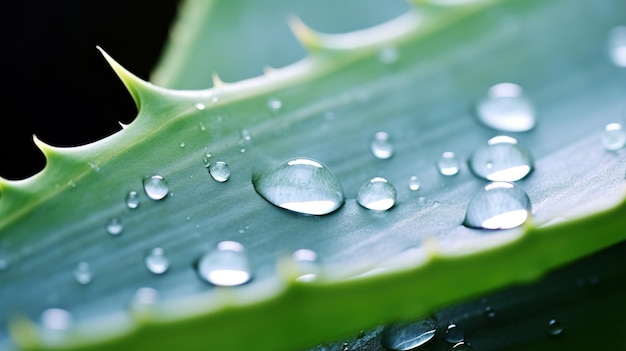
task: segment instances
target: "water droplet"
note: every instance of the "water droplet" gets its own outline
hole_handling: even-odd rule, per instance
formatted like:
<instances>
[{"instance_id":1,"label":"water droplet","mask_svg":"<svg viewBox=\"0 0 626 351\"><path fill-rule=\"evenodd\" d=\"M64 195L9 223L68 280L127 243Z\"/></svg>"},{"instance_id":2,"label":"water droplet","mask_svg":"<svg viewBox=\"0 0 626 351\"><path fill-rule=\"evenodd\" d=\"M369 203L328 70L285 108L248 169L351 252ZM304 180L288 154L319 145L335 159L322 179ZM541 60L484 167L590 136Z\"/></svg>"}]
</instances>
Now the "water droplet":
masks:
<instances>
[{"instance_id":1,"label":"water droplet","mask_svg":"<svg viewBox=\"0 0 626 351\"><path fill-rule=\"evenodd\" d=\"M180 142L179 145L180 148L185 148L186 144L184 142Z\"/></svg>"},{"instance_id":2,"label":"water droplet","mask_svg":"<svg viewBox=\"0 0 626 351\"><path fill-rule=\"evenodd\" d=\"M393 155L394 151L394 147L390 141L390 137L388 133L384 132L378 132L374 134L374 135L370 143L370 149L372 153L376 158L383 159L388 159Z\"/></svg>"},{"instance_id":3,"label":"water droplet","mask_svg":"<svg viewBox=\"0 0 626 351\"><path fill-rule=\"evenodd\" d=\"M468 164L473 173L477 176L490 181L505 181L510 182L520 180L530 173L533 166L533 162L529 151L519 145L516 139L508 136L497 136L488 140L487 144L476 149L470 157Z\"/></svg>"},{"instance_id":4,"label":"water droplet","mask_svg":"<svg viewBox=\"0 0 626 351\"><path fill-rule=\"evenodd\" d=\"M621 67L626 67L626 26L615 26L609 33L609 37L608 41L609 53L610 58L614 65Z\"/></svg>"},{"instance_id":5,"label":"water droplet","mask_svg":"<svg viewBox=\"0 0 626 351\"><path fill-rule=\"evenodd\" d=\"M464 340L464 333L462 329L455 324L451 322L447 327L445 331L445 339L447 342L455 344Z\"/></svg>"},{"instance_id":6,"label":"water droplet","mask_svg":"<svg viewBox=\"0 0 626 351\"><path fill-rule=\"evenodd\" d=\"M196 103L195 106L196 109L200 111L205 109L206 108L205 104L201 103Z\"/></svg>"},{"instance_id":7,"label":"water droplet","mask_svg":"<svg viewBox=\"0 0 626 351\"><path fill-rule=\"evenodd\" d=\"M131 307L142 307L151 306L157 304L160 298L159 293L156 289L148 287L143 287L136 290L131 303Z\"/></svg>"},{"instance_id":8,"label":"water droplet","mask_svg":"<svg viewBox=\"0 0 626 351\"><path fill-rule=\"evenodd\" d=\"M411 176L410 176L408 185L410 190L415 191L419 190L420 186L419 180L418 180L417 176L413 176L415 175Z\"/></svg>"},{"instance_id":9,"label":"water droplet","mask_svg":"<svg viewBox=\"0 0 626 351\"><path fill-rule=\"evenodd\" d=\"M531 203L527 194L519 187L511 183L501 182L494 182L487 185L474 195L470 201L465 216L464 225L475 228L484 229L507 229L516 227L524 223L530 215L531 209Z\"/></svg>"},{"instance_id":10,"label":"water droplet","mask_svg":"<svg viewBox=\"0 0 626 351\"><path fill-rule=\"evenodd\" d=\"M226 182L229 178L231 174L230 167L226 162L222 161L217 161L209 166L209 172L213 179L219 182Z\"/></svg>"},{"instance_id":11,"label":"water droplet","mask_svg":"<svg viewBox=\"0 0 626 351\"><path fill-rule=\"evenodd\" d=\"M377 56L378 59L381 63L386 64L393 64L397 62L399 58L399 54L397 49L394 47L384 47L380 49L379 50Z\"/></svg>"},{"instance_id":12,"label":"water droplet","mask_svg":"<svg viewBox=\"0 0 626 351\"><path fill-rule=\"evenodd\" d=\"M203 156L202 160L203 164L204 167L207 168L209 167L211 163L212 153L208 152L206 152Z\"/></svg>"},{"instance_id":13,"label":"water droplet","mask_svg":"<svg viewBox=\"0 0 626 351\"><path fill-rule=\"evenodd\" d=\"M244 247L240 243L233 241L222 241L217 245L217 249L206 254L199 260L197 268L199 274L203 279L212 284L218 286L237 286L247 283L251 278L251 274L249 261L244 251Z\"/></svg>"},{"instance_id":14,"label":"water droplet","mask_svg":"<svg viewBox=\"0 0 626 351\"><path fill-rule=\"evenodd\" d=\"M71 313L63 309L57 308L50 308L43 311L40 317L41 323L43 327L49 330L60 331L68 330L72 326L73 322L73 317Z\"/></svg>"},{"instance_id":15,"label":"water droplet","mask_svg":"<svg viewBox=\"0 0 626 351\"><path fill-rule=\"evenodd\" d=\"M560 323L560 322L555 319L551 319L548 323L548 328L547 330L550 335L555 336L562 334L563 330L563 328Z\"/></svg>"},{"instance_id":16,"label":"water droplet","mask_svg":"<svg viewBox=\"0 0 626 351\"><path fill-rule=\"evenodd\" d=\"M447 151L442 154L441 158L437 161L437 167L439 171L442 175L449 176L456 175L459 171L459 162L456 156L453 152Z\"/></svg>"},{"instance_id":17,"label":"water droplet","mask_svg":"<svg viewBox=\"0 0 626 351\"><path fill-rule=\"evenodd\" d=\"M278 112L282 108L282 104L281 100L274 98L270 99L269 99L267 104L271 111L274 112Z\"/></svg>"},{"instance_id":18,"label":"water droplet","mask_svg":"<svg viewBox=\"0 0 626 351\"><path fill-rule=\"evenodd\" d=\"M218 96L214 96L211 98L211 102L215 104L216 103L220 101L220 98Z\"/></svg>"},{"instance_id":19,"label":"water droplet","mask_svg":"<svg viewBox=\"0 0 626 351\"><path fill-rule=\"evenodd\" d=\"M453 345L450 350L455 351L472 351L472 348L469 343L467 343L463 341L462 341Z\"/></svg>"},{"instance_id":20,"label":"water droplet","mask_svg":"<svg viewBox=\"0 0 626 351\"><path fill-rule=\"evenodd\" d=\"M124 228L122 222L117 218L114 218L110 219L106 226L106 230L110 235L114 235L114 236L118 235L122 233Z\"/></svg>"},{"instance_id":21,"label":"water droplet","mask_svg":"<svg viewBox=\"0 0 626 351\"><path fill-rule=\"evenodd\" d=\"M608 123L605 127L601 137L602 143L606 150L617 150L623 147L626 143L626 133L620 123Z\"/></svg>"},{"instance_id":22,"label":"water droplet","mask_svg":"<svg viewBox=\"0 0 626 351\"><path fill-rule=\"evenodd\" d=\"M476 106L476 113L479 121L488 127L499 130L511 132L522 132L530 130L535 126L536 121L534 106L528 99L524 97L522 89L519 85L512 83L501 83L493 86L489 89L487 97L480 101Z\"/></svg>"},{"instance_id":23,"label":"water droplet","mask_svg":"<svg viewBox=\"0 0 626 351\"><path fill-rule=\"evenodd\" d=\"M295 280L300 281L308 282L316 279L318 272L319 268L317 262L317 255L314 251L307 249L300 249L295 251L292 255L293 260L297 263L299 270L300 275Z\"/></svg>"},{"instance_id":24,"label":"water droplet","mask_svg":"<svg viewBox=\"0 0 626 351\"><path fill-rule=\"evenodd\" d=\"M489 319L493 319L496 317L496 313L491 306L486 306L484 310L485 317Z\"/></svg>"},{"instance_id":25,"label":"water droplet","mask_svg":"<svg viewBox=\"0 0 626 351\"><path fill-rule=\"evenodd\" d=\"M99 164L92 162L88 162L89 166L96 172L98 172L102 169L97 165Z\"/></svg>"},{"instance_id":26,"label":"water droplet","mask_svg":"<svg viewBox=\"0 0 626 351\"><path fill-rule=\"evenodd\" d=\"M92 281L93 277L93 273L88 263L83 261L78 263L74 271L74 277L77 282L82 285L86 285L90 283Z\"/></svg>"},{"instance_id":27,"label":"water droplet","mask_svg":"<svg viewBox=\"0 0 626 351\"><path fill-rule=\"evenodd\" d=\"M140 203L140 199L138 193L134 191L129 191L125 199L126 204L128 208L133 209L137 208L138 207Z\"/></svg>"},{"instance_id":28,"label":"water droplet","mask_svg":"<svg viewBox=\"0 0 626 351\"><path fill-rule=\"evenodd\" d=\"M382 332L381 344L387 349L399 351L410 350L418 347L433 339L437 327L437 323L436 319L432 317L427 318L416 322L408 323L398 323L385 326Z\"/></svg>"},{"instance_id":29,"label":"water droplet","mask_svg":"<svg viewBox=\"0 0 626 351\"><path fill-rule=\"evenodd\" d=\"M245 129L244 128L241 132L241 137L243 141L247 142L251 140L251 136L249 131Z\"/></svg>"},{"instance_id":30,"label":"water droplet","mask_svg":"<svg viewBox=\"0 0 626 351\"><path fill-rule=\"evenodd\" d=\"M160 200L166 197L168 193L169 189L168 183L162 176L158 175L153 175L155 176L148 177L143 180L143 185L145 192L150 199L155 200Z\"/></svg>"},{"instance_id":31,"label":"water droplet","mask_svg":"<svg viewBox=\"0 0 626 351\"><path fill-rule=\"evenodd\" d=\"M375 177L363 184L360 188L357 195L357 200L360 205L368 209L382 211L386 210L392 207L395 203L397 193L395 187L385 179L380 177Z\"/></svg>"},{"instance_id":32,"label":"water droplet","mask_svg":"<svg viewBox=\"0 0 626 351\"><path fill-rule=\"evenodd\" d=\"M163 274L169 269L170 263L169 259L167 258L163 249L159 247L155 247L145 256L144 262L146 266L149 271L155 274Z\"/></svg>"},{"instance_id":33,"label":"water droplet","mask_svg":"<svg viewBox=\"0 0 626 351\"><path fill-rule=\"evenodd\" d=\"M317 161L306 158L295 158L287 161L274 168L255 175L252 180L256 192L269 202L279 207L299 213L313 215L324 215L332 212L341 207L344 201L343 193L339 181L329 169Z\"/></svg>"}]
</instances>

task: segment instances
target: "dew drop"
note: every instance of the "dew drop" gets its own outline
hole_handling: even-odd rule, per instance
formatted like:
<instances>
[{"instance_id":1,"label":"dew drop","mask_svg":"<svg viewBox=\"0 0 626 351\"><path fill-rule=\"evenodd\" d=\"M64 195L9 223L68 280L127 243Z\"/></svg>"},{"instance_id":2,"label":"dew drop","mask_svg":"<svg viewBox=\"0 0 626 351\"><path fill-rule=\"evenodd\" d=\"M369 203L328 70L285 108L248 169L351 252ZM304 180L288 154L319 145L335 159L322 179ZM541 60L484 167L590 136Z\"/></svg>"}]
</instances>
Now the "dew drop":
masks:
<instances>
[{"instance_id":1,"label":"dew drop","mask_svg":"<svg viewBox=\"0 0 626 351\"><path fill-rule=\"evenodd\" d=\"M168 193L169 189L168 183L161 175L155 175L150 177L144 178L143 185L145 192L150 199L155 200L160 200L166 197Z\"/></svg>"},{"instance_id":2,"label":"dew drop","mask_svg":"<svg viewBox=\"0 0 626 351\"><path fill-rule=\"evenodd\" d=\"M251 140L251 136L249 131L245 129L244 128L241 132L241 137L244 142L247 142Z\"/></svg>"},{"instance_id":3,"label":"dew drop","mask_svg":"<svg viewBox=\"0 0 626 351\"><path fill-rule=\"evenodd\" d=\"M496 313L492 307L490 306L486 306L484 310L484 314L487 319L495 319L496 315Z\"/></svg>"},{"instance_id":4,"label":"dew drop","mask_svg":"<svg viewBox=\"0 0 626 351\"><path fill-rule=\"evenodd\" d=\"M511 183L503 182L492 182L476 193L470 201L465 216L464 225L469 227L483 229L508 229L516 227L524 223L530 215L531 209L531 203L527 194L519 187Z\"/></svg>"},{"instance_id":5,"label":"dew drop","mask_svg":"<svg viewBox=\"0 0 626 351\"><path fill-rule=\"evenodd\" d=\"M476 108L476 114L480 122L488 127L499 130L510 132L522 132L530 130L536 125L536 119L534 105L523 94L522 88L518 85L513 83L500 83L491 87L488 92L488 96L477 103Z\"/></svg>"},{"instance_id":6,"label":"dew drop","mask_svg":"<svg viewBox=\"0 0 626 351\"><path fill-rule=\"evenodd\" d=\"M185 148L186 146L187 145L183 142L180 142L179 145L180 148Z\"/></svg>"},{"instance_id":7,"label":"dew drop","mask_svg":"<svg viewBox=\"0 0 626 351\"><path fill-rule=\"evenodd\" d=\"M200 111L205 109L206 108L205 104L201 103L196 103L195 106L196 110L199 110Z\"/></svg>"},{"instance_id":8,"label":"dew drop","mask_svg":"<svg viewBox=\"0 0 626 351\"><path fill-rule=\"evenodd\" d=\"M140 203L140 199L138 193L134 191L129 191L125 199L126 204L128 208L133 209L137 208L138 207Z\"/></svg>"},{"instance_id":9,"label":"dew drop","mask_svg":"<svg viewBox=\"0 0 626 351\"><path fill-rule=\"evenodd\" d=\"M609 54L610 58L614 65L621 67L626 67L626 26L615 26L609 33L608 45L609 49Z\"/></svg>"},{"instance_id":10,"label":"dew drop","mask_svg":"<svg viewBox=\"0 0 626 351\"><path fill-rule=\"evenodd\" d=\"M433 338L437 327L437 323L436 319L432 317L427 318L416 322L408 323L398 323L389 325L384 327L381 336L381 343L385 348L398 351L410 350L425 344Z\"/></svg>"},{"instance_id":11,"label":"dew drop","mask_svg":"<svg viewBox=\"0 0 626 351\"><path fill-rule=\"evenodd\" d=\"M67 330L72 326L73 322L73 317L71 313L66 310L58 308L50 308L43 311L40 317L40 320L43 327L49 330L59 331L63 331Z\"/></svg>"},{"instance_id":12,"label":"dew drop","mask_svg":"<svg viewBox=\"0 0 626 351\"><path fill-rule=\"evenodd\" d=\"M220 182L226 182L229 178L231 174L230 166L226 162L222 161L217 161L209 166L209 172L211 176L215 181Z\"/></svg>"},{"instance_id":13,"label":"dew drop","mask_svg":"<svg viewBox=\"0 0 626 351\"><path fill-rule=\"evenodd\" d=\"M106 231L111 235L116 236L122 233L124 228L122 222L117 218L114 218L110 219L106 226Z\"/></svg>"},{"instance_id":14,"label":"dew drop","mask_svg":"<svg viewBox=\"0 0 626 351\"><path fill-rule=\"evenodd\" d=\"M217 246L216 250L210 252L201 257L197 266L198 272L201 278L214 285L219 286L237 286L247 283L252 278L249 261L244 251L244 247L240 243L233 241L222 241Z\"/></svg>"},{"instance_id":15,"label":"dew drop","mask_svg":"<svg viewBox=\"0 0 626 351\"><path fill-rule=\"evenodd\" d=\"M149 271L157 275L165 273L169 269L170 263L169 259L167 258L163 249L159 247L156 247L151 250L146 256L144 260L145 265Z\"/></svg>"},{"instance_id":16,"label":"dew drop","mask_svg":"<svg viewBox=\"0 0 626 351\"><path fill-rule=\"evenodd\" d=\"M317 161L306 158L295 158L287 161L274 168L254 175L252 181L256 192L269 202L279 207L299 213L313 215L324 215L332 212L341 207L344 201L343 193L339 182L335 175L325 166Z\"/></svg>"},{"instance_id":17,"label":"dew drop","mask_svg":"<svg viewBox=\"0 0 626 351\"><path fill-rule=\"evenodd\" d=\"M297 263L299 270L300 275L295 280L299 281L307 282L315 280L318 274L319 267L317 261L317 255L314 251L307 249L300 249L295 251L292 255L292 259Z\"/></svg>"},{"instance_id":18,"label":"dew drop","mask_svg":"<svg viewBox=\"0 0 626 351\"><path fill-rule=\"evenodd\" d=\"M202 158L203 166L206 168L208 168L211 164L212 153L210 152L206 152L203 156Z\"/></svg>"},{"instance_id":19,"label":"dew drop","mask_svg":"<svg viewBox=\"0 0 626 351\"><path fill-rule=\"evenodd\" d=\"M379 50L377 56L378 59L381 63L390 65L395 63L399 60L399 55L398 50L394 47L384 47L380 49Z\"/></svg>"},{"instance_id":20,"label":"dew drop","mask_svg":"<svg viewBox=\"0 0 626 351\"><path fill-rule=\"evenodd\" d=\"M86 285L90 283L92 281L93 277L93 273L88 263L83 261L84 262L79 262L74 270L74 277L77 282L81 285Z\"/></svg>"},{"instance_id":21,"label":"dew drop","mask_svg":"<svg viewBox=\"0 0 626 351\"><path fill-rule=\"evenodd\" d=\"M272 112L278 112L282 108L282 104L281 100L274 98L268 100L267 104L269 108Z\"/></svg>"},{"instance_id":22,"label":"dew drop","mask_svg":"<svg viewBox=\"0 0 626 351\"><path fill-rule=\"evenodd\" d=\"M484 179L492 181L504 181L511 182L519 180L529 174L533 167L533 162L529 151L519 145L516 139L508 136L497 136L488 140L487 144L480 147L473 152L468 162L470 168L475 175Z\"/></svg>"},{"instance_id":23,"label":"dew drop","mask_svg":"<svg viewBox=\"0 0 626 351\"><path fill-rule=\"evenodd\" d=\"M445 151L441 156L437 163L437 168L441 174L447 176L451 176L456 175L459 171L459 160L453 152Z\"/></svg>"},{"instance_id":24,"label":"dew drop","mask_svg":"<svg viewBox=\"0 0 626 351\"><path fill-rule=\"evenodd\" d=\"M453 345L450 349L452 351L472 351L472 347L467 343L463 341L462 341Z\"/></svg>"},{"instance_id":25,"label":"dew drop","mask_svg":"<svg viewBox=\"0 0 626 351\"><path fill-rule=\"evenodd\" d=\"M357 195L357 200L360 205L368 209L373 210L382 211L387 210L392 207L395 203L397 193L395 187L383 177L375 177L363 184L360 188Z\"/></svg>"},{"instance_id":26,"label":"dew drop","mask_svg":"<svg viewBox=\"0 0 626 351\"><path fill-rule=\"evenodd\" d=\"M412 175L414 176L410 176L408 185L410 190L415 191L419 190L420 188L420 184L417 176Z\"/></svg>"},{"instance_id":27,"label":"dew drop","mask_svg":"<svg viewBox=\"0 0 626 351\"><path fill-rule=\"evenodd\" d=\"M552 319L548 321L548 323L547 330L550 335L555 336L559 335L563 333L563 328L558 320L554 319Z\"/></svg>"},{"instance_id":28,"label":"dew drop","mask_svg":"<svg viewBox=\"0 0 626 351\"><path fill-rule=\"evenodd\" d=\"M608 123L605 127L601 137L602 143L606 150L617 150L623 147L626 143L626 133L620 123Z\"/></svg>"},{"instance_id":29,"label":"dew drop","mask_svg":"<svg viewBox=\"0 0 626 351\"><path fill-rule=\"evenodd\" d=\"M160 299L159 293L156 289L148 287L140 287L135 293L131 302L131 306L135 308L140 307L144 307L156 305Z\"/></svg>"},{"instance_id":30,"label":"dew drop","mask_svg":"<svg viewBox=\"0 0 626 351\"><path fill-rule=\"evenodd\" d=\"M445 331L445 339L447 342L455 344L463 341L464 339L464 333L462 329L455 324L451 322L447 327Z\"/></svg>"},{"instance_id":31,"label":"dew drop","mask_svg":"<svg viewBox=\"0 0 626 351\"><path fill-rule=\"evenodd\" d=\"M372 153L376 158L381 159L387 159L392 156L394 152L394 148L390 140L389 134L385 132L376 132L370 142L370 149Z\"/></svg>"}]
</instances>

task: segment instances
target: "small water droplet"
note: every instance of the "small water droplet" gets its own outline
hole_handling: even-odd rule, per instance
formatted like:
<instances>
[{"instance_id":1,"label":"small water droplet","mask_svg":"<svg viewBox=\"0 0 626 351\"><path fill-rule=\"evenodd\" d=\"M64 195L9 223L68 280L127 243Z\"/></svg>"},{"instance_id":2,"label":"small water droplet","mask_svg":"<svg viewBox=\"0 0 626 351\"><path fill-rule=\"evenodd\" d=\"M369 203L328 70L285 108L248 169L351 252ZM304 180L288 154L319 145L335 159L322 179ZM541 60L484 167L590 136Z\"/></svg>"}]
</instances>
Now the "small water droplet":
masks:
<instances>
[{"instance_id":1,"label":"small water droplet","mask_svg":"<svg viewBox=\"0 0 626 351\"><path fill-rule=\"evenodd\" d=\"M489 89L487 97L480 101L476 106L476 114L480 122L488 127L499 130L511 132L522 132L530 130L535 126L535 110L533 105L523 94L522 88L518 85L513 83L501 83L493 86Z\"/></svg>"},{"instance_id":2,"label":"small water droplet","mask_svg":"<svg viewBox=\"0 0 626 351\"><path fill-rule=\"evenodd\" d=\"M241 137L243 141L247 142L251 140L251 136L249 131L245 129L244 128L241 132Z\"/></svg>"},{"instance_id":3,"label":"small water droplet","mask_svg":"<svg viewBox=\"0 0 626 351\"><path fill-rule=\"evenodd\" d=\"M342 345L342 351L349 351L349 344L348 342L344 342Z\"/></svg>"},{"instance_id":4,"label":"small water droplet","mask_svg":"<svg viewBox=\"0 0 626 351\"><path fill-rule=\"evenodd\" d=\"M425 344L434 337L437 326L437 320L433 317L429 317L427 318L416 322L408 323L396 323L384 327L382 333L381 343L385 348L398 351L410 350Z\"/></svg>"},{"instance_id":5,"label":"small water droplet","mask_svg":"<svg viewBox=\"0 0 626 351\"><path fill-rule=\"evenodd\" d=\"M207 168L209 167L211 163L212 154L211 152L207 152L203 155L202 159L203 165L206 169Z\"/></svg>"},{"instance_id":6,"label":"small water droplet","mask_svg":"<svg viewBox=\"0 0 626 351\"><path fill-rule=\"evenodd\" d=\"M563 333L563 328L558 320L554 319L552 319L548 321L548 326L547 330L550 335L555 336L559 335Z\"/></svg>"},{"instance_id":7,"label":"small water droplet","mask_svg":"<svg viewBox=\"0 0 626 351\"><path fill-rule=\"evenodd\" d=\"M133 209L137 208L140 204L140 199L138 193L134 191L129 191L125 199L126 204L128 208Z\"/></svg>"},{"instance_id":8,"label":"small water droplet","mask_svg":"<svg viewBox=\"0 0 626 351\"><path fill-rule=\"evenodd\" d=\"M168 183L161 175L155 175L150 177L144 178L143 185L145 192L150 199L155 200L160 200L166 197L169 191Z\"/></svg>"},{"instance_id":9,"label":"small water droplet","mask_svg":"<svg viewBox=\"0 0 626 351\"><path fill-rule=\"evenodd\" d=\"M616 26L609 31L608 45L610 58L613 64L619 67L626 67L626 26Z\"/></svg>"},{"instance_id":10,"label":"small water droplet","mask_svg":"<svg viewBox=\"0 0 626 351\"><path fill-rule=\"evenodd\" d=\"M73 317L71 313L66 310L58 308L50 308L43 311L40 317L41 323L43 327L49 330L59 331L63 331L67 330L72 326L73 322Z\"/></svg>"},{"instance_id":11,"label":"small water droplet","mask_svg":"<svg viewBox=\"0 0 626 351\"><path fill-rule=\"evenodd\" d=\"M462 329L455 324L451 322L447 327L445 331L445 339L447 342L455 344L464 340L464 333Z\"/></svg>"},{"instance_id":12,"label":"small water droplet","mask_svg":"<svg viewBox=\"0 0 626 351\"><path fill-rule=\"evenodd\" d=\"M472 348L469 343L467 343L463 341L462 341L453 345L450 349L452 351L472 351Z\"/></svg>"},{"instance_id":13,"label":"small water droplet","mask_svg":"<svg viewBox=\"0 0 626 351\"><path fill-rule=\"evenodd\" d=\"M222 161L217 161L209 166L209 173L213 179L219 182L226 182L229 178L231 174L230 166L226 162Z\"/></svg>"},{"instance_id":14,"label":"small water droplet","mask_svg":"<svg viewBox=\"0 0 626 351\"><path fill-rule=\"evenodd\" d=\"M383 159L387 159L391 157L394 152L394 148L392 143L391 143L389 134L385 132L378 132L374 134L374 135L370 143L370 149L372 153L376 158Z\"/></svg>"},{"instance_id":15,"label":"small water droplet","mask_svg":"<svg viewBox=\"0 0 626 351\"><path fill-rule=\"evenodd\" d=\"M219 96L214 96L211 98L211 102L215 104L216 103L220 101L220 100Z\"/></svg>"},{"instance_id":16,"label":"small water droplet","mask_svg":"<svg viewBox=\"0 0 626 351\"><path fill-rule=\"evenodd\" d=\"M91 269L89 264L87 262L81 261L83 262L79 262L74 270L74 277L77 282L82 285L86 285L90 283L92 281L93 277L93 273Z\"/></svg>"},{"instance_id":17,"label":"small water droplet","mask_svg":"<svg viewBox=\"0 0 626 351\"><path fill-rule=\"evenodd\" d=\"M529 151L519 145L516 139L508 136L497 136L488 140L487 144L480 147L473 152L468 162L470 168L475 175L484 179L492 181L505 181L510 182L520 180L530 173L533 167L533 161Z\"/></svg>"},{"instance_id":18,"label":"small water droplet","mask_svg":"<svg viewBox=\"0 0 626 351\"><path fill-rule=\"evenodd\" d=\"M269 108L272 112L279 112L282 107L282 101L278 99L274 98L268 100L267 104Z\"/></svg>"},{"instance_id":19,"label":"small water droplet","mask_svg":"<svg viewBox=\"0 0 626 351\"><path fill-rule=\"evenodd\" d=\"M205 109L206 108L205 104L201 103L196 103L195 106L196 109L200 111Z\"/></svg>"},{"instance_id":20,"label":"small water droplet","mask_svg":"<svg viewBox=\"0 0 626 351\"><path fill-rule=\"evenodd\" d=\"M501 182L494 182L487 185L474 195L470 201L465 216L464 225L474 228L485 229L508 229L516 227L524 223L530 215L531 209L531 203L527 194L519 187L511 183Z\"/></svg>"},{"instance_id":21,"label":"small water droplet","mask_svg":"<svg viewBox=\"0 0 626 351\"><path fill-rule=\"evenodd\" d=\"M387 47L380 48L378 52L377 57L380 62L384 64L393 64L397 62L399 58L399 54L397 49L395 47L391 47L387 46Z\"/></svg>"},{"instance_id":22,"label":"small water droplet","mask_svg":"<svg viewBox=\"0 0 626 351\"><path fill-rule=\"evenodd\" d=\"M420 189L420 184L418 178L419 177L412 175L414 176L410 176L408 184L410 190L415 191L416 191Z\"/></svg>"},{"instance_id":23,"label":"small water droplet","mask_svg":"<svg viewBox=\"0 0 626 351\"><path fill-rule=\"evenodd\" d=\"M240 243L233 241L222 241L217 246L216 250L210 252L201 257L198 263L197 268L199 274L203 279L212 284L218 286L237 286L247 283L252 278L249 261L244 251L244 247Z\"/></svg>"},{"instance_id":24,"label":"small water droplet","mask_svg":"<svg viewBox=\"0 0 626 351\"><path fill-rule=\"evenodd\" d=\"M159 247L156 247L151 250L146 256L144 260L145 265L149 271L157 275L165 273L169 269L170 263L169 259L167 258L163 249Z\"/></svg>"},{"instance_id":25,"label":"small water droplet","mask_svg":"<svg viewBox=\"0 0 626 351\"><path fill-rule=\"evenodd\" d=\"M382 211L387 210L392 207L395 203L397 193L395 187L383 177L375 177L363 184L360 188L357 195L357 200L360 205L368 209L373 210Z\"/></svg>"},{"instance_id":26,"label":"small water droplet","mask_svg":"<svg viewBox=\"0 0 626 351\"><path fill-rule=\"evenodd\" d=\"M295 280L299 281L307 282L315 280L318 274L319 267L317 261L317 255L314 251L307 249L300 249L295 251L292 255L293 260L297 263L299 270L300 275Z\"/></svg>"},{"instance_id":27,"label":"small water droplet","mask_svg":"<svg viewBox=\"0 0 626 351\"><path fill-rule=\"evenodd\" d=\"M344 202L343 193L339 181L327 167L317 161L306 158L295 158L287 161L274 168L255 175L252 180L256 192L269 202L279 207L299 213L313 215L324 215L332 212L339 208Z\"/></svg>"},{"instance_id":28,"label":"small water droplet","mask_svg":"<svg viewBox=\"0 0 626 351\"><path fill-rule=\"evenodd\" d=\"M459 160L453 152L445 151L441 156L437 163L437 168L441 174L447 176L451 176L456 175L459 171Z\"/></svg>"},{"instance_id":29,"label":"small water droplet","mask_svg":"<svg viewBox=\"0 0 626 351\"><path fill-rule=\"evenodd\" d=\"M486 306L484 310L485 317L489 319L493 319L496 317L496 313L491 306Z\"/></svg>"},{"instance_id":30,"label":"small water droplet","mask_svg":"<svg viewBox=\"0 0 626 351\"><path fill-rule=\"evenodd\" d=\"M132 304L136 306L141 305L155 305L160 300L159 293L156 289L148 287L143 287L136 290L132 302Z\"/></svg>"},{"instance_id":31,"label":"small water droplet","mask_svg":"<svg viewBox=\"0 0 626 351\"><path fill-rule=\"evenodd\" d=\"M111 235L116 236L122 233L124 228L122 222L117 218L114 218L110 219L106 226L106 231Z\"/></svg>"},{"instance_id":32,"label":"small water droplet","mask_svg":"<svg viewBox=\"0 0 626 351\"><path fill-rule=\"evenodd\" d=\"M620 123L608 123L605 127L601 137L602 143L606 150L617 150L623 147L626 143L626 132Z\"/></svg>"},{"instance_id":33,"label":"small water droplet","mask_svg":"<svg viewBox=\"0 0 626 351\"><path fill-rule=\"evenodd\" d=\"M185 148L186 144L184 142L180 142L179 145L180 148Z\"/></svg>"}]
</instances>

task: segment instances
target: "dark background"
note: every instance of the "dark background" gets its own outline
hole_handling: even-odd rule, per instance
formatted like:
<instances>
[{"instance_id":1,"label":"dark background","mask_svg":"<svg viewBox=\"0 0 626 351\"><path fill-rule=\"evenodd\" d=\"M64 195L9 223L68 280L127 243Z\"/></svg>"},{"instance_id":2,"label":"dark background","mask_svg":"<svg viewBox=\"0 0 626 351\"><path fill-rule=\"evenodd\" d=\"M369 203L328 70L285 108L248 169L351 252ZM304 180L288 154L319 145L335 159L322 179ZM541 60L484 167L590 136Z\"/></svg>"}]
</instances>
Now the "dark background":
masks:
<instances>
[{"instance_id":1,"label":"dark background","mask_svg":"<svg viewBox=\"0 0 626 351\"><path fill-rule=\"evenodd\" d=\"M34 1L12 2L10 8L4 6L0 28L2 35L0 62L1 86L0 115L2 119L0 126L0 177L11 179L22 179L38 172L45 164L45 158L32 141L33 134L46 143L56 146L71 146L87 144L120 130L118 122L129 123L135 118L136 109L130 96L96 48L98 44L126 68L143 79L147 79L160 54L179 3L173 0L155 2L146 0L116 1Z\"/></svg>"}]
</instances>

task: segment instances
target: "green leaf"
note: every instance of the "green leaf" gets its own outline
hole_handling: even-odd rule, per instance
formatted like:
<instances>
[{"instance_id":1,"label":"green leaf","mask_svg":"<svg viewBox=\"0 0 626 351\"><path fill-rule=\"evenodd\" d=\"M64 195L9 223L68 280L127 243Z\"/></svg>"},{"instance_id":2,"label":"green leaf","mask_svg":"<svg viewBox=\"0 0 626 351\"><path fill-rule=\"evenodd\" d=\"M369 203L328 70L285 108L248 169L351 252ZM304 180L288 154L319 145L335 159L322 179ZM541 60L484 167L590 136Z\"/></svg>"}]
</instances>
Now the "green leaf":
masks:
<instances>
[{"instance_id":1,"label":"green leaf","mask_svg":"<svg viewBox=\"0 0 626 351\"><path fill-rule=\"evenodd\" d=\"M141 80L104 54L137 103L138 117L118 133L92 144L73 148L58 148L36 141L48 160L43 172L22 181L0 180L0 228L2 256L8 266L0 274L0 321L8 326L15 347L27 350L72 349L94 350L111 349L301 349L356 334L360 330L403 319L415 318L513 285L532 283L549 272L624 240L623 151L605 151L599 138L605 124L622 118L625 70L611 63L605 46L610 29L626 21L626 5L617 0L585 1L559 0L551 1L480 1L461 6L421 4L396 19L364 31L336 35L317 33L292 16L290 24L309 56L286 67L235 83L220 83L207 90L169 90ZM472 194L485 185L462 162L459 175L443 177L434 166L443 151L454 151L463 161L488 138L500 133L478 124L472 108L491 85L507 81L519 83L539 111L537 128L513 135L534 155L535 171L517 184L527 192L533 204L533 219L520 228L503 231L481 231L461 225ZM319 160L337 176L346 199L342 207L326 216L305 216L273 206L254 191L253 176L295 156ZM199 278L194 267L198 258L226 239L243 243L252 263L253 281L241 287L214 287ZM171 46L154 78L162 85L192 88L216 71L217 62L202 69L199 42L215 35L210 31L190 35L191 39ZM396 206L384 212L366 210L355 201L360 185L376 176L387 178L398 190ZM44 309L59 307L72 312L76 326L58 334L33 323ZM296 280L300 267L289 258L294 249L315 250L321 263L317 279L307 283ZM378 130L390 133L396 153L383 161L372 156L367 143ZM172 265L164 275L153 275L143 264L144 256L154 247L163 248ZM191 27L199 31L204 16L220 25L219 7L190 1L182 14L199 16ZM169 196L156 202L142 191L143 178L159 175L169 182ZM202 163L208 151L213 162L225 160L233 171L226 183L213 180ZM158 290L162 301L146 309L131 305L136 289L147 286ZM83 260L93 269L93 281L85 286L74 281L73 270ZM124 232L111 236L105 229L111 218L121 222ZM137 208L127 208L125 198L130 191L138 192L141 202ZM384 63L380 59L381 50L395 50L397 61ZM407 187L409 176L417 175L422 185L416 193ZM267 106L272 99L282 102L278 110ZM233 7L225 18L238 15Z\"/></svg>"}]
</instances>

